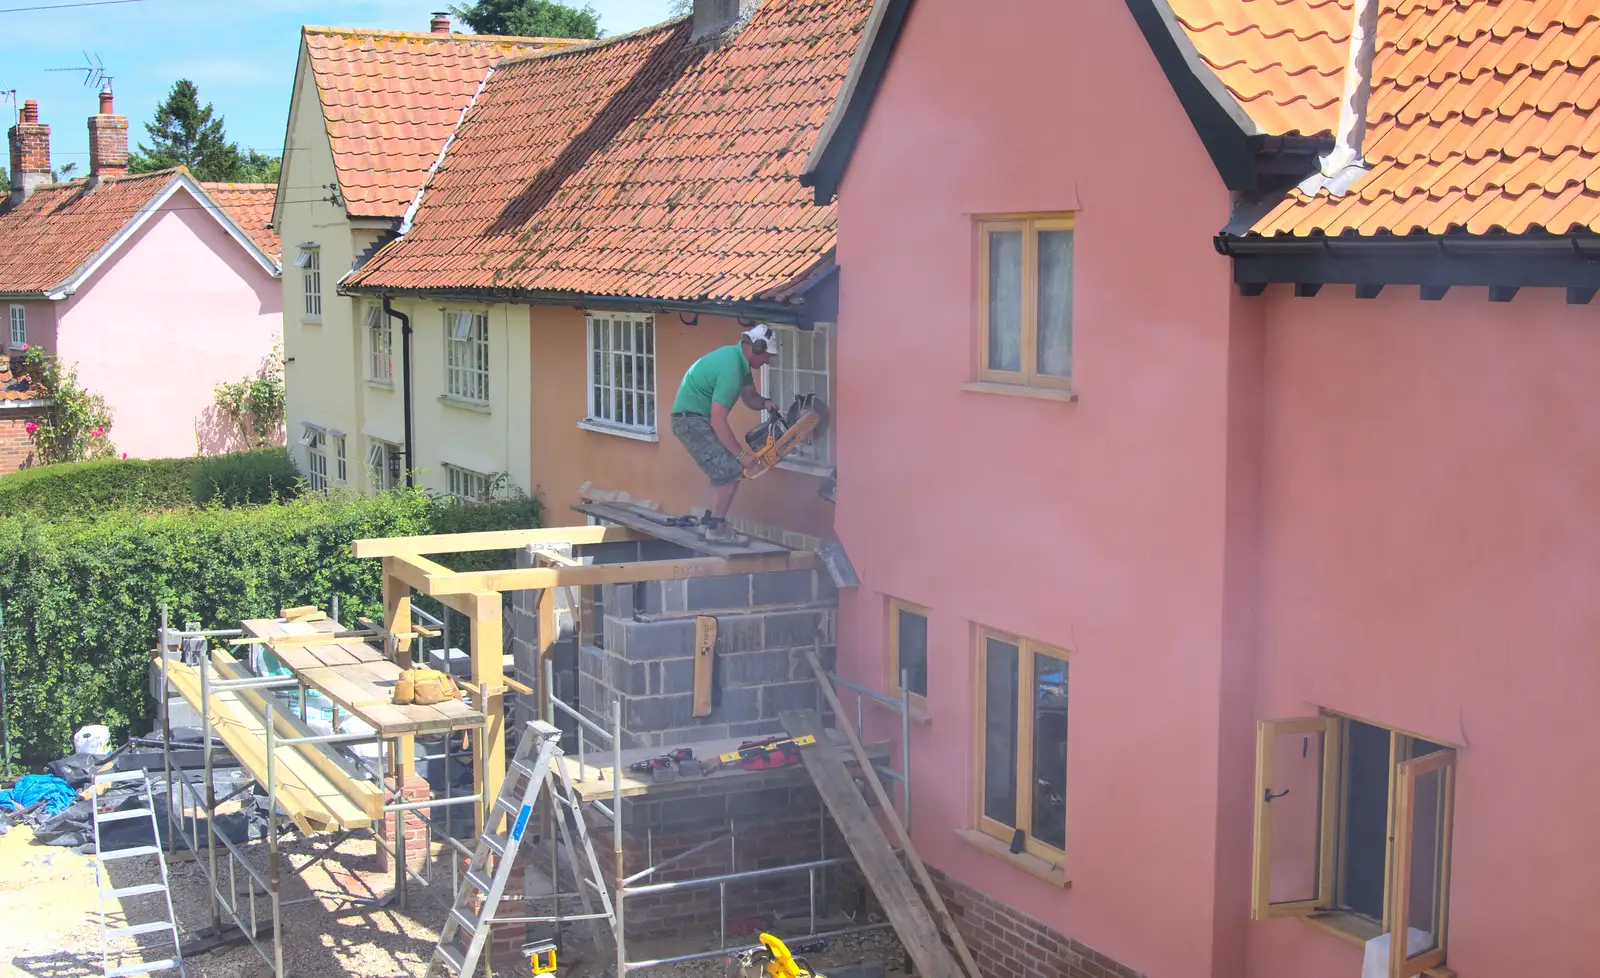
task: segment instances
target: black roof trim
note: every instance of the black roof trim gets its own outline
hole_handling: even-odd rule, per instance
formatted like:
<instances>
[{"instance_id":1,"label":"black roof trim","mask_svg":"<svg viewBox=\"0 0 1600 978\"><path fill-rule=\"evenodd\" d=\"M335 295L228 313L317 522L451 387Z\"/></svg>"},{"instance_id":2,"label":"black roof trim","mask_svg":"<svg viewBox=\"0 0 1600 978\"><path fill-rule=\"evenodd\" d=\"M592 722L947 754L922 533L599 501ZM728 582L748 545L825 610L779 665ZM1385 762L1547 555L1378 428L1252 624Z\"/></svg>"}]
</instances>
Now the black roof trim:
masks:
<instances>
[{"instance_id":1,"label":"black roof trim","mask_svg":"<svg viewBox=\"0 0 1600 978\"><path fill-rule=\"evenodd\" d=\"M837 101L799 178L801 185L814 189L814 202L819 206L827 205L836 195L887 70L913 0L877 0L868 22L867 29Z\"/></svg>"},{"instance_id":2,"label":"black roof trim","mask_svg":"<svg viewBox=\"0 0 1600 978\"><path fill-rule=\"evenodd\" d=\"M1494 301L1507 301L1519 288L1566 288L1569 301L1586 302L1600 286L1600 234L1583 232L1570 234L1410 235L1275 237L1217 235L1213 241L1218 253L1232 257L1234 280L1244 295L1258 295L1268 284L1293 283L1298 294L1310 296L1326 284L1356 285L1358 297L1373 298L1384 286L1420 286L1424 299L1441 297L1445 289L1458 286L1487 286Z\"/></svg>"},{"instance_id":3,"label":"black roof trim","mask_svg":"<svg viewBox=\"0 0 1600 978\"><path fill-rule=\"evenodd\" d=\"M340 285L336 291L342 295L361 295L476 303L498 303L552 306L586 307L645 312L679 312L751 319L809 329L814 326L810 304L800 301L787 303L754 301L720 302L713 300L680 300L553 291L512 289L454 288L436 289L400 288L360 285Z\"/></svg>"},{"instance_id":4,"label":"black roof trim","mask_svg":"<svg viewBox=\"0 0 1600 978\"><path fill-rule=\"evenodd\" d=\"M1215 90L1216 77L1188 56L1193 51L1186 38L1180 38L1181 27L1170 19L1166 0L1125 0L1129 9L1228 189L1238 191L1257 189L1255 160L1264 137L1247 131L1240 121L1242 110L1224 103L1223 98L1232 98ZM1210 79L1204 78L1197 72L1206 72Z\"/></svg>"}]
</instances>

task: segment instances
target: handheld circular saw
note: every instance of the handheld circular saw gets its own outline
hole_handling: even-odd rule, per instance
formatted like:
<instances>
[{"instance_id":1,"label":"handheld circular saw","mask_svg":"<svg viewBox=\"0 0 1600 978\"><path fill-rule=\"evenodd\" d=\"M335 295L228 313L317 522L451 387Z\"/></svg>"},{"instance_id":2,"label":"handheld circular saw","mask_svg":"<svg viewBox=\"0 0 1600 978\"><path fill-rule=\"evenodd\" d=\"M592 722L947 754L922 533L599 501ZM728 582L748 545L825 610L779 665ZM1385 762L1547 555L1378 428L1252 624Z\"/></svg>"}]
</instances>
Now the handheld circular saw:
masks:
<instances>
[{"instance_id":1,"label":"handheld circular saw","mask_svg":"<svg viewBox=\"0 0 1600 978\"><path fill-rule=\"evenodd\" d=\"M745 440L760 464L744 471L746 479L759 478L795 451L825 434L828 428L829 416L827 405L815 394L803 394L796 396L786 412L767 410L765 419L746 433Z\"/></svg>"}]
</instances>

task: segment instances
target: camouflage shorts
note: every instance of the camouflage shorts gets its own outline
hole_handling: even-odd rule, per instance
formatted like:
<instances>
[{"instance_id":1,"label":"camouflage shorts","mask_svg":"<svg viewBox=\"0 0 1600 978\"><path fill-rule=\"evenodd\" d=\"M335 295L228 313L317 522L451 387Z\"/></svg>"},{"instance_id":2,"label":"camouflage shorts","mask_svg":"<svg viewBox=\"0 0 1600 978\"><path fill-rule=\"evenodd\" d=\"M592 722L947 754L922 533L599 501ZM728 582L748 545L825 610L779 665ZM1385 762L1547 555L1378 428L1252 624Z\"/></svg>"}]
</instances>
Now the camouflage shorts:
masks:
<instances>
[{"instance_id":1,"label":"camouflage shorts","mask_svg":"<svg viewBox=\"0 0 1600 978\"><path fill-rule=\"evenodd\" d=\"M672 416L672 431L714 486L724 486L737 481L743 476L743 468L739 461L719 440L713 430L709 418L698 414Z\"/></svg>"}]
</instances>

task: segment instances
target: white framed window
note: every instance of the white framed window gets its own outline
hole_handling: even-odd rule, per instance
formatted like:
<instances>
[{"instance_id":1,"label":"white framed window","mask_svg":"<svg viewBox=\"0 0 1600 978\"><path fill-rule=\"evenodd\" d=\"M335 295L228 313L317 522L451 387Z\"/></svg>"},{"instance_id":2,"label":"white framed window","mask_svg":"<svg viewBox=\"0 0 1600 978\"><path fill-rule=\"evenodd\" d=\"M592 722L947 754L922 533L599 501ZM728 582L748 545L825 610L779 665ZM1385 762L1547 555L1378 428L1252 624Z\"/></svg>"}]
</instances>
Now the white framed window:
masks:
<instances>
[{"instance_id":1,"label":"white framed window","mask_svg":"<svg viewBox=\"0 0 1600 978\"><path fill-rule=\"evenodd\" d=\"M832 403L830 362L831 325L820 323L808 331L792 326L772 326L778 341L778 356L763 369L762 392L786 412L797 395L814 394L831 407ZM828 467L833 464L831 430L793 452L783 464L798 463L802 467Z\"/></svg>"},{"instance_id":2,"label":"white framed window","mask_svg":"<svg viewBox=\"0 0 1600 978\"><path fill-rule=\"evenodd\" d=\"M375 303L367 306L364 321L368 337L369 357L369 371L368 378L371 382L393 385L392 326L389 317L383 314L381 306Z\"/></svg>"},{"instance_id":3,"label":"white framed window","mask_svg":"<svg viewBox=\"0 0 1600 978\"><path fill-rule=\"evenodd\" d=\"M335 467L334 478L340 486L348 484L347 441L345 434L340 433L332 436L332 441Z\"/></svg>"},{"instance_id":4,"label":"white framed window","mask_svg":"<svg viewBox=\"0 0 1600 978\"><path fill-rule=\"evenodd\" d=\"M365 463L370 472L372 485L375 489L383 490L395 487L400 482L400 469L399 460L403 459L403 454L398 446L378 439L369 439ZM397 464L390 464L392 459Z\"/></svg>"},{"instance_id":5,"label":"white framed window","mask_svg":"<svg viewBox=\"0 0 1600 978\"><path fill-rule=\"evenodd\" d=\"M487 502L490 497L490 477L482 473L451 465L444 464L448 495L461 500L472 502Z\"/></svg>"},{"instance_id":6,"label":"white framed window","mask_svg":"<svg viewBox=\"0 0 1600 978\"><path fill-rule=\"evenodd\" d=\"M490 399L488 324L487 314L446 310L444 314L446 366L446 391L449 396L479 403L488 403Z\"/></svg>"},{"instance_id":7,"label":"white framed window","mask_svg":"<svg viewBox=\"0 0 1600 978\"><path fill-rule=\"evenodd\" d=\"M303 316L308 319L320 321L322 313L322 300L320 266L320 246L309 244L302 245L296 258L295 265L301 269L304 301Z\"/></svg>"},{"instance_id":8,"label":"white framed window","mask_svg":"<svg viewBox=\"0 0 1600 978\"><path fill-rule=\"evenodd\" d=\"M9 308L9 347L14 351L20 350L27 342L26 315L26 307L19 304L12 304Z\"/></svg>"},{"instance_id":9,"label":"white framed window","mask_svg":"<svg viewBox=\"0 0 1600 978\"><path fill-rule=\"evenodd\" d=\"M317 426L305 422L300 442L307 450L307 473L309 485L312 490L325 490L328 485L327 431Z\"/></svg>"},{"instance_id":10,"label":"white framed window","mask_svg":"<svg viewBox=\"0 0 1600 978\"><path fill-rule=\"evenodd\" d=\"M656 385L655 320L652 314L620 313L588 313L586 317L589 402L586 421L593 423L654 435L656 431Z\"/></svg>"}]
</instances>

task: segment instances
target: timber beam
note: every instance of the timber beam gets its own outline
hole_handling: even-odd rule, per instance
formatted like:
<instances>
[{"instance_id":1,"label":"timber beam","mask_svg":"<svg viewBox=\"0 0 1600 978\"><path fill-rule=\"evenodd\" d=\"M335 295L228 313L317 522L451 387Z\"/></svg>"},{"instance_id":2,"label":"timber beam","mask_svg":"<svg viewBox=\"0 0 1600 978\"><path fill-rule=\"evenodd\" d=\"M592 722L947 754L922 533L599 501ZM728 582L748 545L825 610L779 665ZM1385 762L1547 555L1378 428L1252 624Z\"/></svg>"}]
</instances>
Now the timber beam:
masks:
<instances>
[{"instance_id":1,"label":"timber beam","mask_svg":"<svg viewBox=\"0 0 1600 978\"><path fill-rule=\"evenodd\" d=\"M357 558L366 558L457 553L517 549L536 543L563 543L577 545L617 542L630 542L648 538L637 532L623 527L582 525L567 527L477 532L420 536L362 539L351 543L352 555Z\"/></svg>"},{"instance_id":2,"label":"timber beam","mask_svg":"<svg viewBox=\"0 0 1600 978\"><path fill-rule=\"evenodd\" d=\"M394 575L414 588L418 593L436 597L494 591L537 590L567 586L583 586L697 578L799 570L814 570L823 567L819 556L806 550L776 554L724 557L711 556L676 559L573 566L522 568L504 570L455 572L417 555L396 555L386 559Z\"/></svg>"}]
</instances>

